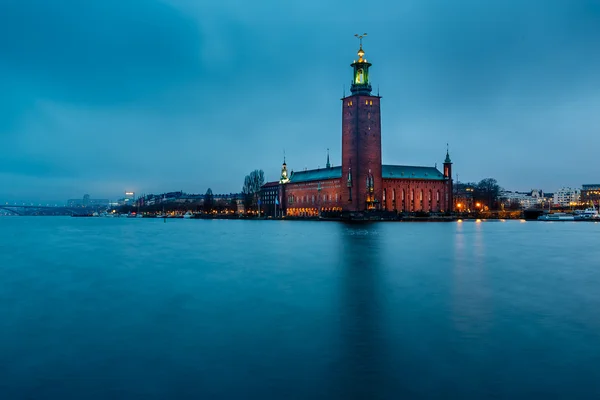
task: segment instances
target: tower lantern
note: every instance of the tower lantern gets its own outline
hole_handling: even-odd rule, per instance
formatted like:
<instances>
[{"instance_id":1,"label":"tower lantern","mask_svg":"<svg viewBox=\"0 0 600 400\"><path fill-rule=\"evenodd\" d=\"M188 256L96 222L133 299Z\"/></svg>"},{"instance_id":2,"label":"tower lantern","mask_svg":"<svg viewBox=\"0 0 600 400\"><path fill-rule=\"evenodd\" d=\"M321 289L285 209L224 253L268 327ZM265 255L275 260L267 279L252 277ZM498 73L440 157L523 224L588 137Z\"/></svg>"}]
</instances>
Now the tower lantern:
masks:
<instances>
[{"instance_id":1,"label":"tower lantern","mask_svg":"<svg viewBox=\"0 0 600 400\"><path fill-rule=\"evenodd\" d=\"M365 53L362 47L362 39L368 34L366 33L360 35L356 34L355 36L359 39L360 46L357 54L359 58L350 65L353 67L353 79L351 87L351 93L353 94L370 95L372 90L369 80L369 68L372 64L367 62L367 61L364 57Z\"/></svg>"}]
</instances>

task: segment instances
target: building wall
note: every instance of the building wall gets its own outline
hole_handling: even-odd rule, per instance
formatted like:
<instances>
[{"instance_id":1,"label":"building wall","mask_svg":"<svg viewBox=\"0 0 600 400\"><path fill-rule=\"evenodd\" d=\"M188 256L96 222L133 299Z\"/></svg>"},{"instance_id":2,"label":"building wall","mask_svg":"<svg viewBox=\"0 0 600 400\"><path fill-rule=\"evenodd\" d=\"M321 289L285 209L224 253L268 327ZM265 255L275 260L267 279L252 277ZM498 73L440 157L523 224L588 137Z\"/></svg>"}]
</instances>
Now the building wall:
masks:
<instances>
[{"instance_id":1,"label":"building wall","mask_svg":"<svg viewBox=\"0 0 600 400\"><path fill-rule=\"evenodd\" d=\"M351 194L352 201L344 202L343 209L347 211L362 211L366 209L367 188L366 183L370 169L374 182L374 196L377 201L382 201L382 192L381 125L380 100L379 96L354 95L342 99L342 181L344 185L344 198L349 199ZM352 187L348 189L347 184L349 170L352 174Z\"/></svg>"},{"instance_id":2,"label":"building wall","mask_svg":"<svg viewBox=\"0 0 600 400\"><path fill-rule=\"evenodd\" d=\"M402 179L384 179L383 184L384 192L381 199L386 198L382 202L382 209L387 211L410 212L422 211L427 212L443 212L448 211L448 207L446 203L447 195L447 181L437 181Z\"/></svg>"},{"instance_id":3,"label":"building wall","mask_svg":"<svg viewBox=\"0 0 600 400\"><path fill-rule=\"evenodd\" d=\"M557 204L565 207L569 206L573 203L578 203L580 200L581 191L578 189L567 188L563 188L558 191L554 193L554 197L553 200L554 204Z\"/></svg>"},{"instance_id":4,"label":"building wall","mask_svg":"<svg viewBox=\"0 0 600 400\"><path fill-rule=\"evenodd\" d=\"M398 179L382 179L382 186L381 209L386 211L409 212L444 212L449 210L446 204L447 185L446 181ZM348 202L346 182L344 178L339 179L297 183L290 183L282 186L282 208L285 215L292 216L317 216L320 209L322 212L343 210ZM320 183L321 191L317 191Z\"/></svg>"},{"instance_id":5,"label":"building wall","mask_svg":"<svg viewBox=\"0 0 600 400\"><path fill-rule=\"evenodd\" d=\"M265 216L275 217L280 215L276 202L277 198L279 195L279 184L270 183L263 186L260 191L261 207L261 214Z\"/></svg>"},{"instance_id":6,"label":"building wall","mask_svg":"<svg viewBox=\"0 0 600 400\"><path fill-rule=\"evenodd\" d=\"M343 179L326 180L285 184L282 196L286 215L291 216L317 216L320 211L341 211L344 202L349 199L343 197L345 187L342 184ZM318 190L320 183L321 191Z\"/></svg>"}]
</instances>

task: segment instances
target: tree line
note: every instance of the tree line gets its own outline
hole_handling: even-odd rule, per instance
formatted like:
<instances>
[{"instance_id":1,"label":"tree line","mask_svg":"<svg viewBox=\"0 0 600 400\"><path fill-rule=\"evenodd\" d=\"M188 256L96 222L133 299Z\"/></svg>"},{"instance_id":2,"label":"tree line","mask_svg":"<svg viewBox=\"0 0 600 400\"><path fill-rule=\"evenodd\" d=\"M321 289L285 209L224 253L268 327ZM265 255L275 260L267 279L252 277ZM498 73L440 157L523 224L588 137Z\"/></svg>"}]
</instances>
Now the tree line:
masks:
<instances>
[{"instance_id":1,"label":"tree line","mask_svg":"<svg viewBox=\"0 0 600 400\"><path fill-rule=\"evenodd\" d=\"M503 191L503 189L494 178L485 178L477 183L473 182L455 183L454 188L454 195L458 198L465 196L470 196L475 204L479 203L482 210L485 207L491 210L500 208L500 195Z\"/></svg>"},{"instance_id":2,"label":"tree line","mask_svg":"<svg viewBox=\"0 0 600 400\"><path fill-rule=\"evenodd\" d=\"M258 208L258 201L261 187L264 185L264 174L263 170L254 170L244 177L244 182L242 188L242 198L244 206L246 211L253 209Z\"/></svg>"}]
</instances>

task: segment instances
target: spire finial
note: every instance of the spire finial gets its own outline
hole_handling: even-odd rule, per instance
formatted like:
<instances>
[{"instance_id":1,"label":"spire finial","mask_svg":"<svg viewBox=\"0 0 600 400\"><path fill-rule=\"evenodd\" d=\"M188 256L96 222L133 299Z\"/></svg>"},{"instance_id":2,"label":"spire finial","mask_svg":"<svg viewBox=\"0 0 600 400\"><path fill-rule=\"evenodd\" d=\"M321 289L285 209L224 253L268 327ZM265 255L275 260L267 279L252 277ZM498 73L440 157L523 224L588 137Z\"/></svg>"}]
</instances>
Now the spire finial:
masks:
<instances>
[{"instance_id":1,"label":"spire finial","mask_svg":"<svg viewBox=\"0 0 600 400\"><path fill-rule=\"evenodd\" d=\"M358 54L359 58L358 62L362 62L364 61L363 58L364 54L365 54L362 48L362 40L366 35L367 37L367 33L363 33L362 35L356 34L355 35L359 40L360 47L359 48Z\"/></svg>"},{"instance_id":2,"label":"spire finial","mask_svg":"<svg viewBox=\"0 0 600 400\"><path fill-rule=\"evenodd\" d=\"M331 167L329 155L329 148L327 148L327 157L326 168L330 168Z\"/></svg>"},{"instance_id":3,"label":"spire finial","mask_svg":"<svg viewBox=\"0 0 600 400\"><path fill-rule=\"evenodd\" d=\"M366 35L367 37L367 33L363 33L362 35L357 34L353 35L359 39L360 47L362 50L362 40Z\"/></svg>"},{"instance_id":4,"label":"spire finial","mask_svg":"<svg viewBox=\"0 0 600 400\"><path fill-rule=\"evenodd\" d=\"M444 162L445 163L451 163L451 160L449 154L449 145L447 142L447 151L446 158Z\"/></svg>"},{"instance_id":5,"label":"spire finial","mask_svg":"<svg viewBox=\"0 0 600 400\"><path fill-rule=\"evenodd\" d=\"M283 155L284 159L283 162L284 160L283 164L286 164L286 158L285 149L283 149Z\"/></svg>"}]
</instances>

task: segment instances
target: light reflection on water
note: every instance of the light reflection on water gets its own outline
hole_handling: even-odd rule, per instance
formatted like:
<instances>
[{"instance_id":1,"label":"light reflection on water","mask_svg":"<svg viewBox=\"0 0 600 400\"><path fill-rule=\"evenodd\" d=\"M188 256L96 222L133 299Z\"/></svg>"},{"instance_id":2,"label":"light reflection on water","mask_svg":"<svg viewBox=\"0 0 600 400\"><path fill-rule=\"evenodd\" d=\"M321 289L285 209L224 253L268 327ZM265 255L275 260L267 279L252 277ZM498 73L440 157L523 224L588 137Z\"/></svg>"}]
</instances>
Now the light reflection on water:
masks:
<instances>
[{"instance_id":1,"label":"light reflection on water","mask_svg":"<svg viewBox=\"0 0 600 400\"><path fill-rule=\"evenodd\" d=\"M256 221L180 221L67 218L0 218L0 378L0 398L286 398L370 398L431 397L476 398L590 398L599 393L600 335L600 269L600 225L591 223L553 224L512 221L466 221L459 223L377 223L353 226L335 223Z\"/></svg>"}]
</instances>

